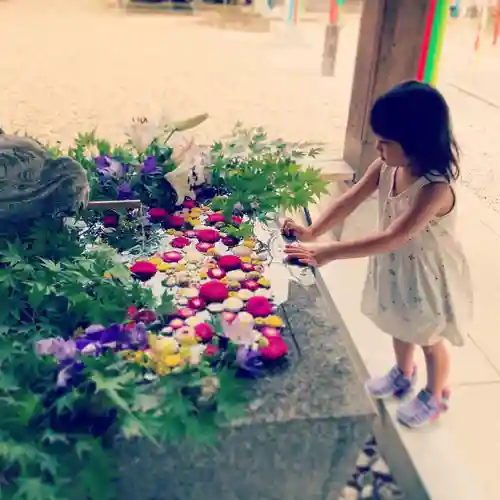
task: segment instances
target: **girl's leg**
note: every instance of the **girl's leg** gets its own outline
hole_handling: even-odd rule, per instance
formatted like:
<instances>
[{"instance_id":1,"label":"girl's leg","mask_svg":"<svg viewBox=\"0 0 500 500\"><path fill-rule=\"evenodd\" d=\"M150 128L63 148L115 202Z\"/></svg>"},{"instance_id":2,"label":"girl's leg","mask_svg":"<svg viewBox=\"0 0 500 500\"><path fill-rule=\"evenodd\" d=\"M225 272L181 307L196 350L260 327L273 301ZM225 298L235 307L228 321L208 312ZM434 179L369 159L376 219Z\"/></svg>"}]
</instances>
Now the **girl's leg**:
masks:
<instances>
[{"instance_id":1,"label":"girl's leg","mask_svg":"<svg viewBox=\"0 0 500 500\"><path fill-rule=\"evenodd\" d=\"M393 346L395 354L397 365L400 370L406 377L411 378L414 374L415 367L414 364L414 359L415 345L402 341L398 339L394 338L393 341Z\"/></svg>"},{"instance_id":2,"label":"girl's leg","mask_svg":"<svg viewBox=\"0 0 500 500\"><path fill-rule=\"evenodd\" d=\"M448 351L443 341L440 342L431 346L424 346L423 350L426 362L427 374L427 389L434 397L440 403L448 379L450 368L450 360Z\"/></svg>"}]
</instances>

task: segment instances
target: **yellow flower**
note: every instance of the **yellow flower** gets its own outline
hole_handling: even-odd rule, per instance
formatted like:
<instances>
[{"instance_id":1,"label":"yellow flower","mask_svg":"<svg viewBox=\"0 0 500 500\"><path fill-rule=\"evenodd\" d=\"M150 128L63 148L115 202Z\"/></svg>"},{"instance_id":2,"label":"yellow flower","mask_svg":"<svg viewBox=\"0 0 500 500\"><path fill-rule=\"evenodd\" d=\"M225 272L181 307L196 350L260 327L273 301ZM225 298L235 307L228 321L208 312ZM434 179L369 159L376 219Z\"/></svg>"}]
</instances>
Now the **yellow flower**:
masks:
<instances>
[{"instance_id":1,"label":"yellow flower","mask_svg":"<svg viewBox=\"0 0 500 500\"><path fill-rule=\"evenodd\" d=\"M158 266L164 263L162 258L158 257L154 257L150 259L149 262L157 266Z\"/></svg>"},{"instance_id":2,"label":"yellow flower","mask_svg":"<svg viewBox=\"0 0 500 500\"><path fill-rule=\"evenodd\" d=\"M214 247L210 248L209 248L206 253L210 255L214 255L217 254L217 249Z\"/></svg>"},{"instance_id":3,"label":"yellow flower","mask_svg":"<svg viewBox=\"0 0 500 500\"><path fill-rule=\"evenodd\" d=\"M182 361L182 358L180 354L171 354L169 355L165 355L162 360L162 364L167 367L172 368L176 367L180 365Z\"/></svg>"},{"instance_id":4,"label":"yellow flower","mask_svg":"<svg viewBox=\"0 0 500 500\"><path fill-rule=\"evenodd\" d=\"M190 347L186 346L184 348L183 346L179 352L180 357L184 360L190 359L191 355L191 351Z\"/></svg>"},{"instance_id":5,"label":"yellow flower","mask_svg":"<svg viewBox=\"0 0 500 500\"><path fill-rule=\"evenodd\" d=\"M207 272L206 271L202 271L199 273L199 277L202 279L206 279L208 276Z\"/></svg>"},{"instance_id":6,"label":"yellow flower","mask_svg":"<svg viewBox=\"0 0 500 500\"><path fill-rule=\"evenodd\" d=\"M190 216L198 218L201 215L202 211L200 208L195 207L190 210Z\"/></svg>"},{"instance_id":7,"label":"yellow flower","mask_svg":"<svg viewBox=\"0 0 500 500\"><path fill-rule=\"evenodd\" d=\"M164 262L157 264L157 270L161 272L165 272L170 270L171 268L170 264L165 262Z\"/></svg>"},{"instance_id":8,"label":"yellow flower","mask_svg":"<svg viewBox=\"0 0 500 500\"><path fill-rule=\"evenodd\" d=\"M255 324L261 326L267 325L266 324L266 320L264 318L258 317L256 318L255 319Z\"/></svg>"},{"instance_id":9,"label":"yellow flower","mask_svg":"<svg viewBox=\"0 0 500 500\"><path fill-rule=\"evenodd\" d=\"M191 225L195 227L201 225L201 222L199 218L189 218L188 221Z\"/></svg>"},{"instance_id":10,"label":"yellow flower","mask_svg":"<svg viewBox=\"0 0 500 500\"><path fill-rule=\"evenodd\" d=\"M256 244L254 241L250 240L244 240L243 243L243 245L249 248L254 248Z\"/></svg>"},{"instance_id":11,"label":"yellow flower","mask_svg":"<svg viewBox=\"0 0 500 500\"><path fill-rule=\"evenodd\" d=\"M264 278L260 278L258 281L258 284L265 288L269 288L271 285L270 281L268 279Z\"/></svg>"},{"instance_id":12,"label":"yellow flower","mask_svg":"<svg viewBox=\"0 0 500 500\"><path fill-rule=\"evenodd\" d=\"M279 316L275 315L270 315L272 316L268 316L265 320L265 322L269 327L279 328L283 326L283 322L281 318Z\"/></svg>"},{"instance_id":13,"label":"yellow flower","mask_svg":"<svg viewBox=\"0 0 500 500\"><path fill-rule=\"evenodd\" d=\"M269 344L269 342L267 338L266 337L262 337L258 339L258 346L261 347L267 347Z\"/></svg>"},{"instance_id":14,"label":"yellow flower","mask_svg":"<svg viewBox=\"0 0 500 500\"><path fill-rule=\"evenodd\" d=\"M165 232L167 232L167 234L172 235L174 235L176 231L175 229L169 229Z\"/></svg>"},{"instance_id":15,"label":"yellow flower","mask_svg":"<svg viewBox=\"0 0 500 500\"><path fill-rule=\"evenodd\" d=\"M248 256L244 256L240 258L243 263L249 263L251 262L251 258Z\"/></svg>"},{"instance_id":16,"label":"yellow flower","mask_svg":"<svg viewBox=\"0 0 500 500\"><path fill-rule=\"evenodd\" d=\"M160 376L164 376L168 375L171 371L171 369L166 366L159 364L158 363L155 367L155 372Z\"/></svg>"},{"instance_id":17,"label":"yellow flower","mask_svg":"<svg viewBox=\"0 0 500 500\"><path fill-rule=\"evenodd\" d=\"M252 262L251 263L254 265L260 265L263 263L258 259L254 259L250 261Z\"/></svg>"},{"instance_id":18,"label":"yellow flower","mask_svg":"<svg viewBox=\"0 0 500 500\"><path fill-rule=\"evenodd\" d=\"M228 292L228 296L230 297L234 297L237 296L237 292L233 291L229 291L231 292Z\"/></svg>"},{"instance_id":19,"label":"yellow flower","mask_svg":"<svg viewBox=\"0 0 500 500\"><path fill-rule=\"evenodd\" d=\"M181 271L185 270L185 264L177 264L175 268L176 271Z\"/></svg>"}]
</instances>

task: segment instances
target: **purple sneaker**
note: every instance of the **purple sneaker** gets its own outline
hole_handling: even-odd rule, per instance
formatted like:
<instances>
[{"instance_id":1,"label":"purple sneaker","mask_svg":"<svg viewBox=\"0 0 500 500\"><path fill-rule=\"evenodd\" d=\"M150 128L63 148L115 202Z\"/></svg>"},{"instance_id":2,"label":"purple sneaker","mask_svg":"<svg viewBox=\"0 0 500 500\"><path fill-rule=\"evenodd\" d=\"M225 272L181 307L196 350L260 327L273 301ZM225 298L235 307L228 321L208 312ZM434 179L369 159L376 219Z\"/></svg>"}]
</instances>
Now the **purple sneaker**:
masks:
<instances>
[{"instance_id":1,"label":"purple sneaker","mask_svg":"<svg viewBox=\"0 0 500 500\"><path fill-rule=\"evenodd\" d=\"M435 421L440 417L441 413L447 410L447 403L443 402L438 402L432 394L426 390L421 390L417 396L410 401L401 405L397 411L396 415L399 422L404 425L410 428L419 428Z\"/></svg>"},{"instance_id":2,"label":"purple sneaker","mask_svg":"<svg viewBox=\"0 0 500 500\"><path fill-rule=\"evenodd\" d=\"M376 399L382 399L390 397L395 397L402 400L412 389L416 381L417 372L415 368L411 378L406 377L396 365L385 376L373 378L368 381L365 386L367 391L370 396Z\"/></svg>"}]
</instances>

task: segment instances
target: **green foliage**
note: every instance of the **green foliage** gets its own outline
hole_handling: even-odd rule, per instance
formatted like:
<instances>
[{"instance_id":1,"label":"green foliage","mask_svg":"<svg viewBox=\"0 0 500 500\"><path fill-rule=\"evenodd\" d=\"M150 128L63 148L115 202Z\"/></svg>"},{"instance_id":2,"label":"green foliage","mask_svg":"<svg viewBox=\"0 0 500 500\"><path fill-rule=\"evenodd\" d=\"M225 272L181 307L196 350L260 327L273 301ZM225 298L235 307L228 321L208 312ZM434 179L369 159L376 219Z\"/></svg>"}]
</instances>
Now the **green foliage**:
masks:
<instances>
[{"instance_id":1,"label":"green foliage","mask_svg":"<svg viewBox=\"0 0 500 500\"><path fill-rule=\"evenodd\" d=\"M0 313L0 479L0 499L5 500L114 500L115 458L112 444L118 436L127 439L142 437L158 447L169 441L189 438L194 442L206 442L235 409L242 410L246 394L232 372L220 377L216 404L202 405L200 395L205 378L215 378L212 368L204 361L198 366L145 383L145 368L126 361L121 355L108 352L98 357L85 357L82 371L69 388L56 387L58 365L49 357L37 357L34 348L36 340L57 337L70 338L77 328L98 323L106 325L124 320L128 306L158 308L158 315L169 314L172 299L166 292L157 305L150 291L131 279L128 269L117 262L116 253L109 247L88 248L80 239L77 232L66 230L60 220L40 222L2 239L0 245L0 300L4 301Z\"/></svg>"},{"instance_id":2,"label":"green foliage","mask_svg":"<svg viewBox=\"0 0 500 500\"><path fill-rule=\"evenodd\" d=\"M212 163L210 167L212 174L212 185L227 192L227 196L219 197L216 202L222 210L229 214L236 207L240 207L243 211L261 216L280 209L293 210L307 206L318 199L320 195L326 193L327 182L322 179L319 170L312 167L305 167L300 164L305 163L304 158L316 156L320 150L313 147L306 152L304 144L287 144L281 141L269 141L264 131L259 128L247 130L238 125L234 132L234 136L224 142L215 143L212 148Z\"/></svg>"}]
</instances>

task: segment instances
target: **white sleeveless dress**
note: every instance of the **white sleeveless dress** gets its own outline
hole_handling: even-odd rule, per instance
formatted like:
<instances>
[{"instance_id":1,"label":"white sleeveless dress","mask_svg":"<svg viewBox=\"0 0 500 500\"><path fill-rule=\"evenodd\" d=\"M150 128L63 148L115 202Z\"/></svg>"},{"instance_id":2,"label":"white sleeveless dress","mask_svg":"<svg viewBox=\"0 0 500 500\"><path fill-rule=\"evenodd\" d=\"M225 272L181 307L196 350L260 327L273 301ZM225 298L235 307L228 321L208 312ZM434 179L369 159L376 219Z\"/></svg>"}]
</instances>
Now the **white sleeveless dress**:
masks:
<instances>
[{"instance_id":1,"label":"white sleeveless dress","mask_svg":"<svg viewBox=\"0 0 500 500\"><path fill-rule=\"evenodd\" d=\"M422 346L432 345L445 338L455 346L463 346L466 336L464 331L472 317L472 288L469 269L462 249L454 234L456 211L455 206L448 215L434 219L424 230L413 236L409 242L395 252L371 256L362 302L362 312L367 316L383 331L400 340ZM431 182L448 182L444 177L436 176L422 177L406 190L398 195L393 197L394 176L396 169L382 165L379 183L379 229L384 230L397 218L407 212L420 188Z\"/></svg>"}]
</instances>

